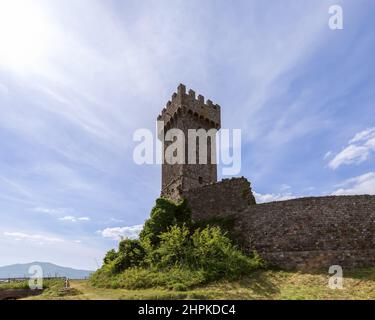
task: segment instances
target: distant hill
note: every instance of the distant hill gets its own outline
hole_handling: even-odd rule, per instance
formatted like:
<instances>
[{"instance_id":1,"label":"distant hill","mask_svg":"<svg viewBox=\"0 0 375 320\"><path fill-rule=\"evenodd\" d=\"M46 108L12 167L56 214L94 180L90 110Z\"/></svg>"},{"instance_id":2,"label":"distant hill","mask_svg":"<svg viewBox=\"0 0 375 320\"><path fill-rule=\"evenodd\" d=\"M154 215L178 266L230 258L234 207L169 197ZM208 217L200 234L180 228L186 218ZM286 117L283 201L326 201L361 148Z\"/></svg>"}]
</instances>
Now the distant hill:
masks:
<instances>
[{"instance_id":1,"label":"distant hill","mask_svg":"<svg viewBox=\"0 0 375 320\"><path fill-rule=\"evenodd\" d=\"M61 277L67 277L71 279L84 279L88 277L94 271L86 270L81 270L65 267L59 266L51 263L39 262L32 262L34 263L21 264L17 264L6 266L0 267L0 278L8 278L25 277L29 277L30 275L28 271L31 265L38 265L42 267L43 271L43 277L52 277L56 276Z\"/></svg>"}]
</instances>

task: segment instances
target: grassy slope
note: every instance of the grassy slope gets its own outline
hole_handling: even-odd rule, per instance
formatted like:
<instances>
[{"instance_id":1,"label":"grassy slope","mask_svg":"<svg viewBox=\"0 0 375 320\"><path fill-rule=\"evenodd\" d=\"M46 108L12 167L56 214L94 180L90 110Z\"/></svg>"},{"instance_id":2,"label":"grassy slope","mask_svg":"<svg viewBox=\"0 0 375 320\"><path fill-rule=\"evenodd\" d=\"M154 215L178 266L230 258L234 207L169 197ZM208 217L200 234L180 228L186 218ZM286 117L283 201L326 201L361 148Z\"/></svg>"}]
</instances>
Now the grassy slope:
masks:
<instances>
[{"instance_id":1,"label":"grassy slope","mask_svg":"<svg viewBox=\"0 0 375 320\"><path fill-rule=\"evenodd\" d=\"M237 282L219 282L200 288L184 292L171 291L160 289L134 290L116 289L105 289L93 288L88 281L71 281L71 287L74 288L75 295L69 295L62 297L54 297L49 294L31 298L32 299L110 299L114 300L121 299L375 299L375 268L370 268L347 272L344 276L344 290L333 290L328 287L328 274L307 274L279 271L257 271L251 277L247 277Z\"/></svg>"}]
</instances>

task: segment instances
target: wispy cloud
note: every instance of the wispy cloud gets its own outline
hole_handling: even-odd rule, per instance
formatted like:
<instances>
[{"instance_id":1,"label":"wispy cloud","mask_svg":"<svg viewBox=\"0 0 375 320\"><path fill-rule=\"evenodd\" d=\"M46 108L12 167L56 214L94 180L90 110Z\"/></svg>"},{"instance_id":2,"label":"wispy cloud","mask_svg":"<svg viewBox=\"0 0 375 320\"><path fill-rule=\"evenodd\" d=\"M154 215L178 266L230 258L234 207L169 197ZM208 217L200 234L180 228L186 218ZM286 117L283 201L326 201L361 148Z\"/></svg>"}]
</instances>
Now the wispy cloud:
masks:
<instances>
[{"instance_id":1,"label":"wispy cloud","mask_svg":"<svg viewBox=\"0 0 375 320\"><path fill-rule=\"evenodd\" d=\"M0 230L0 264L4 265L16 263L27 263L33 261L48 261L60 265L65 265L77 268L86 269L86 268L93 269L97 267L102 258L104 252L108 250L108 246L103 246L103 243L94 238L78 237L68 237L52 233L46 233L38 231L34 232L26 229L12 230L3 230Z\"/></svg>"},{"instance_id":2,"label":"wispy cloud","mask_svg":"<svg viewBox=\"0 0 375 320\"><path fill-rule=\"evenodd\" d=\"M375 127L373 127L360 132L355 135L354 138L349 141L350 145L351 144L358 142L363 142L367 143L370 141L374 141L375 135ZM373 146L375 143L373 142L372 143Z\"/></svg>"},{"instance_id":3,"label":"wispy cloud","mask_svg":"<svg viewBox=\"0 0 375 320\"><path fill-rule=\"evenodd\" d=\"M24 240L28 241L41 242L61 242L65 240L59 238L46 236L45 235L35 234L30 234L19 232L4 232L4 235L13 239L17 241Z\"/></svg>"},{"instance_id":4,"label":"wispy cloud","mask_svg":"<svg viewBox=\"0 0 375 320\"><path fill-rule=\"evenodd\" d=\"M119 223L125 222L124 221L124 220L116 218L111 217L110 220L110 222Z\"/></svg>"},{"instance_id":5,"label":"wispy cloud","mask_svg":"<svg viewBox=\"0 0 375 320\"><path fill-rule=\"evenodd\" d=\"M98 232L100 234L104 237L106 238L110 238L114 240L118 240L122 238L137 239L143 227L143 225L134 225L136 226L107 228Z\"/></svg>"},{"instance_id":6,"label":"wispy cloud","mask_svg":"<svg viewBox=\"0 0 375 320\"><path fill-rule=\"evenodd\" d=\"M331 194L333 195L357 195L366 194L375 195L375 172L370 172L365 174L349 179L345 181L339 186L342 186Z\"/></svg>"},{"instance_id":7,"label":"wispy cloud","mask_svg":"<svg viewBox=\"0 0 375 320\"><path fill-rule=\"evenodd\" d=\"M291 193L277 194L262 194L255 192L253 192L254 195L257 203L267 203L277 201L281 201L293 199L297 198L297 196L295 196Z\"/></svg>"},{"instance_id":8,"label":"wispy cloud","mask_svg":"<svg viewBox=\"0 0 375 320\"><path fill-rule=\"evenodd\" d=\"M70 211L70 209L66 208L56 208L40 207L36 207L32 210L35 212L51 215L58 215L66 213L68 211Z\"/></svg>"},{"instance_id":9,"label":"wispy cloud","mask_svg":"<svg viewBox=\"0 0 375 320\"><path fill-rule=\"evenodd\" d=\"M36 212L44 214L54 217L56 217L59 221L72 222L86 222L91 221L91 218L86 216L80 216L72 215L73 212L74 214L74 210L70 208L59 208L41 207L37 207L32 210Z\"/></svg>"},{"instance_id":10,"label":"wispy cloud","mask_svg":"<svg viewBox=\"0 0 375 320\"><path fill-rule=\"evenodd\" d=\"M29 200L33 198L33 194L32 190L31 190L21 183L20 183L14 179L9 178L11 177L0 176L0 189L3 185L8 194L10 191L14 196L14 194L23 199Z\"/></svg>"},{"instance_id":11,"label":"wispy cloud","mask_svg":"<svg viewBox=\"0 0 375 320\"><path fill-rule=\"evenodd\" d=\"M92 220L88 217L81 217L69 216L65 216L58 219L61 221L72 222L86 222Z\"/></svg>"},{"instance_id":12,"label":"wispy cloud","mask_svg":"<svg viewBox=\"0 0 375 320\"><path fill-rule=\"evenodd\" d=\"M328 166L332 169L336 169L343 165L355 164L359 164L369 159L371 153L375 151L375 128L371 128L365 130L358 133L349 141L349 145L340 152L329 162Z\"/></svg>"}]
</instances>

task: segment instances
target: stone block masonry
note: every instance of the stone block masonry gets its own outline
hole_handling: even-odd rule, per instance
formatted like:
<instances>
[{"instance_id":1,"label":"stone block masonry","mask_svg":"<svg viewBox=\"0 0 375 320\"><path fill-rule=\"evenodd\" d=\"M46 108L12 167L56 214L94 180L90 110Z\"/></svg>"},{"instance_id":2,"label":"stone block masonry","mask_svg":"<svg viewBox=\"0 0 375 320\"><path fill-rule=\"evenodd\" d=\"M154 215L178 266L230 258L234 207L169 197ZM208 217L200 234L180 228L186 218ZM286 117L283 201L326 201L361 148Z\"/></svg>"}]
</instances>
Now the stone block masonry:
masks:
<instances>
[{"instance_id":1,"label":"stone block masonry","mask_svg":"<svg viewBox=\"0 0 375 320\"><path fill-rule=\"evenodd\" d=\"M243 178L236 178L224 180L197 188L188 190L183 193L182 196L187 199L195 220L215 218L221 216L231 215L235 213L241 212L250 206L255 204L255 199L251 191L250 184L247 179Z\"/></svg>"},{"instance_id":2,"label":"stone block masonry","mask_svg":"<svg viewBox=\"0 0 375 320\"><path fill-rule=\"evenodd\" d=\"M344 267L354 267L375 266L375 196L337 196L304 198L261 204L256 204L250 188L250 183L243 178L219 182L196 189L190 190L184 194L190 205L194 220L207 220L220 218L233 217L235 233L241 237L240 241L244 246L245 251L250 252L256 250L268 264L285 269L311 270L322 269L326 271L332 265L340 265Z\"/></svg>"},{"instance_id":3,"label":"stone block masonry","mask_svg":"<svg viewBox=\"0 0 375 320\"><path fill-rule=\"evenodd\" d=\"M243 237L245 245L247 251L257 250L266 261L273 265L286 269L292 269L309 270L322 268L328 270L329 266L337 264L346 267L375 266L375 196L344 196L305 198L262 204L252 205L236 215L236 227Z\"/></svg>"}]
</instances>

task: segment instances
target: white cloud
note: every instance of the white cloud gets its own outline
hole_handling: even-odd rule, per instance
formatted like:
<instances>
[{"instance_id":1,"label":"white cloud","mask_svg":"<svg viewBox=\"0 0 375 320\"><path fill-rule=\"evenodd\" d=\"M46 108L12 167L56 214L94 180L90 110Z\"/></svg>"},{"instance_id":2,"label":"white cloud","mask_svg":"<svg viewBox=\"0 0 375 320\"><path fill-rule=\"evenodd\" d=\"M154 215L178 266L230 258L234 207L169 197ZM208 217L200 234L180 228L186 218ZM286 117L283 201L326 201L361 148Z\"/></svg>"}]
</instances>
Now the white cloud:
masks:
<instances>
[{"instance_id":1,"label":"white cloud","mask_svg":"<svg viewBox=\"0 0 375 320\"><path fill-rule=\"evenodd\" d=\"M4 232L4 235L18 241L24 240L38 242L62 242L63 240L59 238L46 236L37 234L28 234L20 232Z\"/></svg>"},{"instance_id":2,"label":"white cloud","mask_svg":"<svg viewBox=\"0 0 375 320\"><path fill-rule=\"evenodd\" d=\"M88 217L80 217L79 216L78 221L89 221L92 220Z\"/></svg>"},{"instance_id":3,"label":"white cloud","mask_svg":"<svg viewBox=\"0 0 375 320\"><path fill-rule=\"evenodd\" d=\"M362 146L360 146L350 145L343 150L332 159L329 163L329 167L332 169L336 169L345 164L359 164L367 160L369 155L370 149L366 147Z\"/></svg>"},{"instance_id":4,"label":"white cloud","mask_svg":"<svg viewBox=\"0 0 375 320\"><path fill-rule=\"evenodd\" d=\"M134 225L136 226L107 228L99 232L102 236L106 238L110 238L114 240L118 240L122 238L125 238L134 239L138 238L139 234L143 227L143 225Z\"/></svg>"},{"instance_id":5,"label":"white cloud","mask_svg":"<svg viewBox=\"0 0 375 320\"><path fill-rule=\"evenodd\" d=\"M347 180L342 184L341 183L341 188L333 192L332 195L348 195L369 194L374 195L375 193L375 172L370 172L360 176L352 178Z\"/></svg>"},{"instance_id":6,"label":"white cloud","mask_svg":"<svg viewBox=\"0 0 375 320\"><path fill-rule=\"evenodd\" d=\"M257 203L265 203L277 201L281 201L288 200L296 198L296 196L294 196L290 193L282 194L261 194L254 192L253 193L254 195Z\"/></svg>"},{"instance_id":7,"label":"white cloud","mask_svg":"<svg viewBox=\"0 0 375 320\"><path fill-rule=\"evenodd\" d=\"M375 126L374 128L370 128L361 132L358 133L354 136L355 137L348 142L351 144L362 141L367 141L370 139L375 137Z\"/></svg>"},{"instance_id":8,"label":"white cloud","mask_svg":"<svg viewBox=\"0 0 375 320\"><path fill-rule=\"evenodd\" d=\"M124 222L124 220L115 218L110 218L110 222L120 223Z\"/></svg>"},{"instance_id":9,"label":"white cloud","mask_svg":"<svg viewBox=\"0 0 375 320\"><path fill-rule=\"evenodd\" d=\"M91 220L90 218L85 216L81 217L78 217L71 214L71 213L75 211L73 209L65 208L56 208L40 207L36 207L32 210L35 212L46 214L52 216L61 216L57 219L61 221L72 222L79 222L81 221L86 222Z\"/></svg>"},{"instance_id":10,"label":"white cloud","mask_svg":"<svg viewBox=\"0 0 375 320\"><path fill-rule=\"evenodd\" d=\"M59 220L64 221L74 222L81 221L90 221L90 218L88 217L81 217L69 216L65 216L61 218L59 218Z\"/></svg>"},{"instance_id":11,"label":"white cloud","mask_svg":"<svg viewBox=\"0 0 375 320\"><path fill-rule=\"evenodd\" d=\"M325 160L326 160L332 156L332 151L329 151L325 154L324 159Z\"/></svg>"},{"instance_id":12,"label":"white cloud","mask_svg":"<svg viewBox=\"0 0 375 320\"><path fill-rule=\"evenodd\" d=\"M0 226L0 265L7 265L21 263L28 263L32 261L44 261L80 269L89 269L94 270L99 266L102 259L109 247L94 237L92 238L71 238L52 233L45 233L40 231L13 229L2 229L3 226Z\"/></svg>"},{"instance_id":13,"label":"white cloud","mask_svg":"<svg viewBox=\"0 0 375 320\"><path fill-rule=\"evenodd\" d=\"M369 158L370 154L375 151L375 127L363 131L358 133L349 141L349 145L340 152L329 162L328 166L334 170L345 164L359 164L365 161Z\"/></svg>"},{"instance_id":14,"label":"white cloud","mask_svg":"<svg viewBox=\"0 0 375 320\"><path fill-rule=\"evenodd\" d=\"M53 208L41 207L37 207L32 210L35 212L42 213L52 215L56 215L65 213L70 210L69 209L63 208Z\"/></svg>"}]
</instances>

